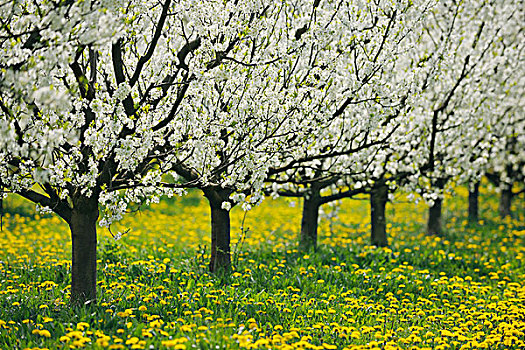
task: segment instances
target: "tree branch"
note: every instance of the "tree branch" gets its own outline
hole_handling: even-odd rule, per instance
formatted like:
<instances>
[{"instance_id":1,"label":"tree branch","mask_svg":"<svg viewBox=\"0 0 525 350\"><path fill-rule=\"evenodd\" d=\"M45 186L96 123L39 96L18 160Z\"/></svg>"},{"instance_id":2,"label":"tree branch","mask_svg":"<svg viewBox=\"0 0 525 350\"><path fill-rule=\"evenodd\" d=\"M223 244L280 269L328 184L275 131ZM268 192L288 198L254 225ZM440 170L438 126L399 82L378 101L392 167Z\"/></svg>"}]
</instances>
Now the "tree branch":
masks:
<instances>
[{"instance_id":1,"label":"tree branch","mask_svg":"<svg viewBox=\"0 0 525 350\"><path fill-rule=\"evenodd\" d=\"M69 224L71 219L71 208L63 201L58 199L56 200L52 200L48 197L41 194L33 190L20 190L13 192L31 201L45 207L48 207L52 210L57 214Z\"/></svg>"},{"instance_id":2,"label":"tree branch","mask_svg":"<svg viewBox=\"0 0 525 350\"><path fill-rule=\"evenodd\" d=\"M156 26L155 32L151 42L145 55L140 58L138 62L133 75L129 82L129 86L132 87L135 85L139 78L141 72L145 63L150 60L154 52L160 38L167 16L168 12L171 2L171 0L166 0L162 8L162 11Z\"/></svg>"}]
</instances>

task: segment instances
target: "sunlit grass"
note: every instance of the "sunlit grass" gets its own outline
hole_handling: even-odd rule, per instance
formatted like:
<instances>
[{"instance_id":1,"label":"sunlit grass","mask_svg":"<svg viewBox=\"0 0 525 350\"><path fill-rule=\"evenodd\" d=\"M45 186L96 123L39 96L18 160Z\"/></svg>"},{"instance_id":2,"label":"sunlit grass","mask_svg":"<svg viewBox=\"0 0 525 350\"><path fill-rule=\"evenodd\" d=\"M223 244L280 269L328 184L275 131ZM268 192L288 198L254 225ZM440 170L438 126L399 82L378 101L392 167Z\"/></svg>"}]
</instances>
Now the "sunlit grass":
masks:
<instances>
[{"instance_id":1,"label":"sunlit grass","mask_svg":"<svg viewBox=\"0 0 525 350\"><path fill-rule=\"evenodd\" d=\"M493 193L481 192L481 213L483 221L473 227L466 224L466 192L459 188L459 194L446 200L446 235L440 238L424 236L426 204L405 203L401 195L395 205L388 205L390 248L377 249L369 246L368 200L343 201L337 220L324 217L320 229L320 247L316 253L299 253L296 248L301 214L300 203L282 199L268 200L247 214L235 207L232 214L232 229L234 272L228 277L207 274L209 239L209 209L198 193L164 202L129 216L113 228L112 232L129 230L120 241L114 241L108 230L99 230L99 303L85 308L70 310L68 306L70 242L67 225L55 217L35 215L31 206L12 196L4 204L8 210L0 234L0 349L28 348L155 349L163 348L184 349L248 348L297 349L463 349L467 348L520 349L525 347L525 230L522 198L516 201L515 218L501 223L496 216L497 199Z\"/></svg>"}]
</instances>

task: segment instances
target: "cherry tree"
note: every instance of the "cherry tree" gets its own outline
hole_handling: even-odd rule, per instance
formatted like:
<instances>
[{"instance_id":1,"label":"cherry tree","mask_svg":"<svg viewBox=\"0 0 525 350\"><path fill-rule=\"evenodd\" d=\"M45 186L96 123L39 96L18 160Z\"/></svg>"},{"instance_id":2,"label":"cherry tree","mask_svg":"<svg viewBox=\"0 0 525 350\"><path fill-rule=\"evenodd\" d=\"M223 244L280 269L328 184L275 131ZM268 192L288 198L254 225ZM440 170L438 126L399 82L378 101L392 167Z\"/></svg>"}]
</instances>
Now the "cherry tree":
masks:
<instances>
[{"instance_id":1,"label":"cherry tree","mask_svg":"<svg viewBox=\"0 0 525 350\"><path fill-rule=\"evenodd\" d=\"M486 136L491 138L490 147L483 149L485 162L481 168L484 174L499 187L500 194L499 212L501 219L511 215L511 201L514 196L524 192L523 184L525 177L525 129L525 119L523 115L525 104L523 93L525 89L525 64L523 57L525 46L522 36L523 26L519 19L524 18L523 8L519 7L509 21L509 25L504 27L505 33L501 41L502 50L504 54L501 64L494 68L494 79L497 83L493 90L492 97L496 102L494 107L485 116L485 121L490 129ZM513 186L517 184L518 192L514 192ZM477 202L477 197L473 196L471 202Z\"/></svg>"},{"instance_id":2,"label":"cherry tree","mask_svg":"<svg viewBox=\"0 0 525 350\"><path fill-rule=\"evenodd\" d=\"M124 23L124 17L120 10L118 2L65 1L61 3L13 0L1 4L0 49L0 188L2 197L9 191L19 194L45 208L58 214L70 225L73 239L73 257L71 295L74 301L83 301L95 298L96 260L96 237L94 225L98 215L97 199L100 187L96 180L97 164L93 161L91 145L85 142L85 135L95 117L94 112L81 99L93 99L96 94L96 53L99 47L110 45L114 37L121 35Z\"/></svg>"},{"instance_id":3,"label":"cherry tree","mask_svg":"<svg viewBox=\"0 0 525 350\"><path fill-rule=\"evenodd\" d=\"M500 93L494 95L498 103L484 116L483 122L489 127L478 135L477 145L473 150L471 157L472 163L459 163L459 183L467 184L469 188L468 203L468 218L470 223L476 223L479 218L479 189L482 176L486 176L498 189L500 193L499 213L501 218L509 217L512 198L524 191L519 185L523 183L524 173L523 135L519 130L524 130L523 107L523 101L520 96L524 88L523 81L517 81L513 79L517 70L523 70L523 62L509 60L514 63L509 65L507 75L500 75L501 81L499 87ZM518 184L518 191L514 192L514 184Z\"/></svg>"},{"instance_id":4,"label":"cherry tree","mask_svg":"<svg viewBox=\"0 0 525 350\"><path fill-rule=\"evenodd\" d=\"M185 104L177 120L182 135L179 140L181 150L162 167L176 179L186 181L185 186L201 189L209 202L211 213L211 252L210 271L228 270L231 264L230 251L230 208L240 203L246 211L263 199L261 189L269 167L283 156L293 159L304 154L304 143L308 136L330 121L328 117L314 108L329 102L333 93L330 80L334 73L337 60L340 37L336 30L340 21L337 3L313 1L294 3L273 1L261 6L239 36L221 36L214 48L216 56L210 64L216 66L216 79L209 79L210 75L205 72L201 77L202 83L187 92L189 103ZM179 186L180 181L161 184L167 188Z\"/></svg>"}]
</instances>

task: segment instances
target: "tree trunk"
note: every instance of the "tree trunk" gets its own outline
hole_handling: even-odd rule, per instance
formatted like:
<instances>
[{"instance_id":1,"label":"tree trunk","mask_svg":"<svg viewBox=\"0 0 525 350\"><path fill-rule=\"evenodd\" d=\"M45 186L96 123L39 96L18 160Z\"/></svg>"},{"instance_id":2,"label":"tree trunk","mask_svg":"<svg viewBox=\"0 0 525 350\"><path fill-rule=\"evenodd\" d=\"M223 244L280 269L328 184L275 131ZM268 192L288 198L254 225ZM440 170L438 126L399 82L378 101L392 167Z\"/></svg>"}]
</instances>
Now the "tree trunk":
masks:
<instances>
[{"instance_id":1,"label":"tree trunk","mask_svg":"<svg viewBox=\"0 0 525 350\"><path fill-rule=\"evenodd\" d=\"M388 245L388 241L386 231L386 220L385 209L388 198L388 186L384 185L379 185L372 190L370 194L371 216L371 244L380 247L384 247Z\"/></svg>"},{"instance_id":2,"label":"tree trunk","mask_svg":"<svg viewBox=\"0 0 525 350\"><path fill-rule=\"evenodd\" d=\"M427 224L427 235L442 235L442 199L438 197L435 201L433 205L429 208L429 212Z\"/></svg>"},{"instance_id":3,"label":"tree trunk","mask_svg":"<svg viewBox=\"0 0 525 350\"><path fill-rule=\"evenodd\" d=\"M98 206L98 198L94 195L92 198L82 197L73 199L73 207L69 224L71 232L72 242L71 294L71 303L81 305L91 301L96 301L97 261L97 238L96 223L99 215Z\"/></svg>"},{"instance_id":4,"label":"tree trunk","mask_svg":"<svg viewBox=\"0 0 525 350\"><path fill-rule=\"evenodd\" d=\"M427 235L443 235L442 222L442 207L443 199L439 196L434 202L434 203L429 209L428 219L427 224ZM438 189L443 190L447 180L442 178L435 180L434 184Z\"/></svg>"},{"instance_id":5,"label":"tree trunk","mask_svg":"<svg viewBox=\"0 0 525 350\"><path fill-rule=\"evenodd\" d=\"M478 203L479 203L478 199L479 195L479 187L480 183L479 181L474 184L474 188L473 189L469 189L468 205L468 220L470 223L474 223L478 222L479 216L479 208Z\"/></svg>"},{"instance_id":6,"label":"tree trunk","mask_svg":"<svg viewBox=\"0 0 525 350\"><path fill-rule=\"evenodd\" d=\"M308 251L312 249L316 250L317 246L317 233L319 213L320 201L320 191L315 189L314 189L309 197L303 197L303 207L301 225L300 240L299 247L301 251Z\"/></svg>"},{"instance_id":7,"label":"tree trunk","mask_svg":"<svg viewBox=\"0 0 525 350\"><path fill-rule=\"evenodd\" d=\"M502 219L508 217L506 216L511 216L511 212L512 190L512 186L505 184L504 183L502 190L501 188L499 207L499 214Z\"/></svg>"},{"instance_id":8,"label":"tree trunk","mask_svg":"<svg viewBox=\"0 0 525 350\"><path fill-rule=\"evenodd\" d=\"M4 215L3 198L3 192L0 192L0 231L4 230L3 229L3 219Z\"/></svg>"},{"instance_id":9,"label":"tree trunk","mask_svg":"<svg viewBox=\"0 0 525 350\"><path fill-rule=\"evenodd\" d=\"M209 202L211 210L211 255L209 267L210 272L228 272L231 268L230 243L230 215L229 211L222 208L222 203L228 200L231 191L208 189L204 191L205 195Z\"/></svg>"}]
</instances>

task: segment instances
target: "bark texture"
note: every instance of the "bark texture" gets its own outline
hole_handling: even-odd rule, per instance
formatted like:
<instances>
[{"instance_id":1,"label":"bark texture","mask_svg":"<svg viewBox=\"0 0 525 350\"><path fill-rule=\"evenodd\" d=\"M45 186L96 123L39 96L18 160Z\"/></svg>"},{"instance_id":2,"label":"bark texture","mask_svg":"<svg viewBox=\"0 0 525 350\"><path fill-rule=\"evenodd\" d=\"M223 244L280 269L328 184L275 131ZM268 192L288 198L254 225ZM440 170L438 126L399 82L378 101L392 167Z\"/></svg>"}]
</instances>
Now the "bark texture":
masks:
<instances>
[{"instance_id":1,"label":"bark texture","mask_svg":"<svg viewBox=\"0 0 525 350\"><path fill-rule=\"evenodd\" d=\"M470 223L474 223L478 222L479 216L479 187L480 183L476 182L473 189L469 189L468 204L468 220Z\"/></svg>"},{"instance_id":2,"label":"bark texture","mask_svg":"<svg viewBox=\"0 0 525 350\"><path fill-rule=\"evenodd\" d=\"M222 203L228 200L230 193L232 192L220 189L206 189L204 193L209 202L211 210L211 254L209 268L210 272L227 272L231 270L230 241L230 214L228 210L222 209Z\"/></svg>"},{"instance_id":3,"label":"bark texture","mask_svg":"<svg viewBox=\"0 0 525 350\"><path fill-rule=\"evenodd\" d=\"M321 200L320 189L314 185L310 188L309 197L303 197L303 207L301 223L301 227L299 249L303 251L308 251L312 249L317 250L317 233L319 214L319 208L321 204Z\"/></svg>"},{"instance_id":4,"label":"bark texture","mask_svg":"<svg viewBox=\"0 0 525 350\"><path fill-rule=\"evenodd\" d=\"M443 235L442 226L442 199L438 197L435 201L433 205L429 208L429 212L427 224L427 235Z\"/></svg>"},{"instance_id":5,"label":"bark texture","mask_svg":"<svg viewBox=\"0 0 525 350\"><path fill-rule=\"evenodd\" d=\"M427 235L443 235L442 218L442 207L443 199L440 197L438 197L433 204L429 209L428 219L427 224ZM438 189L443 190L445 186L447 180L442 178L435 180L434 184Z\"/></svg>"},{"instance_id":6,"label":"bark texture","mask_svg":"<svg viewBox=\"0 0 525 350\"><path fill-rule=\"evenodd\" d=\"M499 208L499 214L502 219L511 216L511 208L512 194L512 190L511 186L507 185L505 185L505 186L501 191L500 195Z\"/></svg>"},{"instance_id":7,"label":"bark texture","mask_svg":"<svg viewBox=\"0 0 525 350\"><path fill-rule=\"evenodd\" d=\"M4 230L3 229L3 222L4 212L3 201L2 194L4 194L0 192L0 231Z\"/></svg>"},{"instance_id":8,"label":"bark texture","mask_svg":"<svg viewBox=\"0 0 525 350\"><path fill-rule=\"evenodd\" d=\"M383 247L388 246L388 241L386 231L386 218L385 211L386 205L388 198L388 186L384 185L376 186L370 193L371 217L371 244L379 247Z\"/></svg>"},{"instance_id":9,"label":"bark texture","mask_svg":"<svg viewBox=\"0 0 525 350\"><path fill-rule=\"evenodd\" d=\"M98 204L98 199L94 196L90 198L82 196L74 199L69 223L72 240L71 296L71 303L80 305L90 301L96 301L97 263L97 238L96 223L99 215Z\"/></svg>"}]
</instances>

